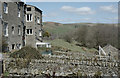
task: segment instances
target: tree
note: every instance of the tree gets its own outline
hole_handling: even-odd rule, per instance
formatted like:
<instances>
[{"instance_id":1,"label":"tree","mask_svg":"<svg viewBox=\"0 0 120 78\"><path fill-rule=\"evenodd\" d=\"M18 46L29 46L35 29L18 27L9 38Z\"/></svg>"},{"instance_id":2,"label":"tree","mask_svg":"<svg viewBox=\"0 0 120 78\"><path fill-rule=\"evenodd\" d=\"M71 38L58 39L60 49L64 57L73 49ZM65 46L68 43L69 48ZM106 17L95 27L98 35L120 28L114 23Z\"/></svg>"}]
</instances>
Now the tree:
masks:
<instances>
[{"instance_id":1,"label":"tree","mask_svg":"<svg viewBox=\"0 0 120 78\"><path fill-rule=\"evenodd\" d=\"M64 40L67 42L71 43L72 41L72 36L71 38L70 34L68 34L64 36Z\"/></svg>"},{"instance_id":2,"label":"tree","mask_svg":"<svg viewBox=\"0 0 120 78\"><path fill-rule=\"evenodd\" d=\"M87 31L88 31L87 27L89 26L81 26L77 31L76 33L75 31L75 40L79 42L84 46L86 46L86 40L85 42Z\"/></svg>"},{"instance_id":3,"label":"tree","mask_svg":"<svg viewBox=\"0 0 120 78\"><path fill-rule=\"evenodd\" d=\"M48 31L44 31L46 32L43 32L43 37L50 37L50 33Z\"/></svg>"}]
</instances>

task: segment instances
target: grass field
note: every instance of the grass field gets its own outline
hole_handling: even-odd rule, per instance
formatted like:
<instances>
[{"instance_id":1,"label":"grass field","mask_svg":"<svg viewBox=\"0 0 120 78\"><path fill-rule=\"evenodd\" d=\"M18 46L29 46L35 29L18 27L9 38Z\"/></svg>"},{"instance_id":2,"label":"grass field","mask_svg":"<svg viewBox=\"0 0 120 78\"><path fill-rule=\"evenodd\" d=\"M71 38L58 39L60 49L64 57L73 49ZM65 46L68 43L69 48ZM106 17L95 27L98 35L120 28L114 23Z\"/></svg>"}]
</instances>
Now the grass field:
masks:
<instances>
[{"instance_id":1,"label":"grass field","mask_svg":"<svg viewBox=\"0 0 120 78\"><path fill-rule=\"evenodd\" d=\"M97 50L93 48L91 49L89 49L84 47L80 47L75 45L76 42L73 41L72 43L69 43L61 39L54 39L56 40L51 40L46 42L50 42L52 46L55 46L63 48L68 49L75 52L93 52L97 51Z\"/></svg>"}]
</instances>

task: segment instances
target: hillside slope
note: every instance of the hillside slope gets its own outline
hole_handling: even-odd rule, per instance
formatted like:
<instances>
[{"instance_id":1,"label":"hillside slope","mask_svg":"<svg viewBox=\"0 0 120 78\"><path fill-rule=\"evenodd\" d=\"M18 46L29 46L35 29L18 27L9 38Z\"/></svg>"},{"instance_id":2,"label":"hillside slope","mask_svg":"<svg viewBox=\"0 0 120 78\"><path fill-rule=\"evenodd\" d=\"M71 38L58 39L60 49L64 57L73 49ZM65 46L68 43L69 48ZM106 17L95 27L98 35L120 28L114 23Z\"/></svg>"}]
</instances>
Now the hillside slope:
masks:
<instances>
[{"instance_id":1,"label":"hillside slope","mask_svg":"<svg viewBox=\"0 0 120 78\"><path fill-rule=\"evenodd\" d=\"M97 51L96 49L92 48L91 49L84 47L77 46L75 41L74 41L71 43L69 43L65 41L62 39L57 39L53 40L46 41L51 43L54 48L55 46L58 47L70 50L74 52L92 52L93 53Z\"/></svg>"},{"instance_id":2,"label":"hillside slope","mask_svg":"<svg viewBox=\"0 0 120 78\"><path fill-rule=\"evenodd\" d=\"M78 23L68 24L64 24L53 22L44 22L43 24L44 30L50 32L48 33L60 35L67 34L69 32L74 32L75 31L82 26L97 26L97 23ZM112 24L105 24L103 25L110 26L114 24ZM101 24L102 26L102 23ZM115 23L115 25L116 25L116 24Z\"/></svg>"}]
</instances>

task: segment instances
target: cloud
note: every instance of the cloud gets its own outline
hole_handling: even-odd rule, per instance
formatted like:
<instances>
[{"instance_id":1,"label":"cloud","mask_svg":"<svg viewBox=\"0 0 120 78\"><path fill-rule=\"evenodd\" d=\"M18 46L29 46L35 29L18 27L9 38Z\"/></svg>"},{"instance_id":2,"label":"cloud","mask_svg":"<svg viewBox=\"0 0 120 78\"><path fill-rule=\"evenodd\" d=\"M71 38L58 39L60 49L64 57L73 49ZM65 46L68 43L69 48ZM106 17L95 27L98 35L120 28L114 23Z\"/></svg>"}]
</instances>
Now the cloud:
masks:
<instances>
[{"instance_id":1,"label":"cloud","mask_svg":"<svg viewBox=\"0 0 120 78\"><path fill-rule=\"evenodd\" d=\"M104 11L109 12L116 13L117 11L117 10L114 6L110 5L111 6L101 6L100 9Z\"/></svg>"},{"instance_id":2,"label":"cloud","mask_svg":"<svg viewBox=\"0 0 120 78\"><path fill-rule=\"evenodd\" d=\"M63 6L62 5L61 10L68 12L79 14L84 15L90 14L94 14L96 12L94 11L89 7L83 7L77 8L70 6Z\"/></svg>"}]
</instances>

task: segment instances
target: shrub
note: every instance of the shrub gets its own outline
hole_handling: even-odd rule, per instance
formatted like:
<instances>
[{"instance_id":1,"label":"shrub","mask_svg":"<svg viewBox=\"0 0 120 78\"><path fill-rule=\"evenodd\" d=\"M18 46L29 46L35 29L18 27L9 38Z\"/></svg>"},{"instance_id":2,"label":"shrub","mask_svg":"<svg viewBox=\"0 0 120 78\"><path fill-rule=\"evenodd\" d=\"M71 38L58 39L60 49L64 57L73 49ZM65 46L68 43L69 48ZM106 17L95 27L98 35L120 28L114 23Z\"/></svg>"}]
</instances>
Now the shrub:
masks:
<instances>
[{"instance_id":1,"label":"shrub","mask_svg":"<svg viewBox=\"0 0 120 78\"><path fill-rule=\"evenodd\" d=\"M46 32L43 32L43 37L50 37L50 33L48 31L44 31Z\"/></svg>"},{"instance_id":2,"label":"shrub","mask_svg":"<svg viewBox=\"0 0 120 78\"><path fill-rule=\"evenodd\" d=\"M20 58L31 59L41 59L42 57L39 51L34 48L30 47L31 46L27 46L25 47L24 47L18 51L15 52L10 54L10 57L16 58Z\"/></svg>"},{"instance_id":3,"label":"shrub","mask_svg":"<svg viewBox=\"0 0 120 78\"><path fill-rule=\"evenodd\" d=\"M70 35L69 34L64 36L64 40L67 42L72 43L72 39Z\"/></svg>"}]
</instances>

